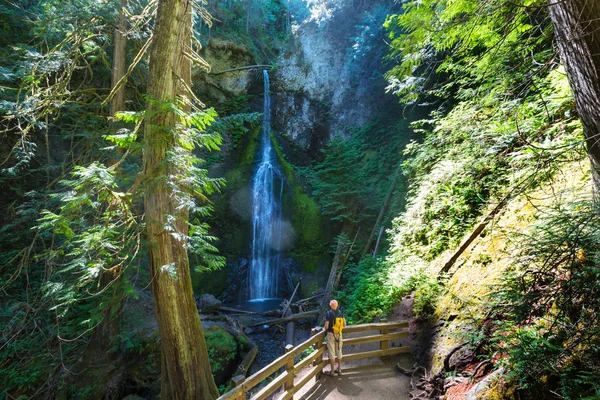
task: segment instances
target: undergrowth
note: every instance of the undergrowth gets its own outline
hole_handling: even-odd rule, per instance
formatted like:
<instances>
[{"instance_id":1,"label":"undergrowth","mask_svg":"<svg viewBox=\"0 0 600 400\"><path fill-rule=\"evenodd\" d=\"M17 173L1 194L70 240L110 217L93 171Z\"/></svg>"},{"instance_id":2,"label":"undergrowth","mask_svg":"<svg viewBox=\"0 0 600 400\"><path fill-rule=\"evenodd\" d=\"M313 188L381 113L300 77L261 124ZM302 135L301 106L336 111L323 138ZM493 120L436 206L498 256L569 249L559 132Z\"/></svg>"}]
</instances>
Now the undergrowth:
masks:
<instances>
[{"instance_id":1,"label":"undergrowth","mask_svg":"<svg viewBox=\"0 0 600 400\"><path fill-rule=\"evenodd\" d=\"M400 285L395 285L389 278L389 272L392 266L388 261L381 257L376 258L368 256L356 264L350 264L345 267L344 276L347 283L339 296L344 308L344 312L349 324L356 323L370 322L375 318L386 317L403 297L415 291L414 313L417 318L425 319L431 316L435 310L437 299L442 290L440 283L422 270L410 276Z\"/></svg>"},{"instance_id":2,"label":"undergrowth","mask_svg":"<svg viewBox=\"0 0 600 400\"><path fill-rule=\"evenodd\" d=\"M555 392L567 399L584 398L598 398L600 394L600 288L600 227L597 222L600 209L599 203L582 201L565 204L543 212L536 224L523 234L519 251L520 255L513 266L505 275L505 283L496 298L496 311L493 315L494 327L491 339L490 351L501 351L508 355L505 362L510 372L509 377L518 381L521 387L531 393Z\"/></svg>"}]
</instances>

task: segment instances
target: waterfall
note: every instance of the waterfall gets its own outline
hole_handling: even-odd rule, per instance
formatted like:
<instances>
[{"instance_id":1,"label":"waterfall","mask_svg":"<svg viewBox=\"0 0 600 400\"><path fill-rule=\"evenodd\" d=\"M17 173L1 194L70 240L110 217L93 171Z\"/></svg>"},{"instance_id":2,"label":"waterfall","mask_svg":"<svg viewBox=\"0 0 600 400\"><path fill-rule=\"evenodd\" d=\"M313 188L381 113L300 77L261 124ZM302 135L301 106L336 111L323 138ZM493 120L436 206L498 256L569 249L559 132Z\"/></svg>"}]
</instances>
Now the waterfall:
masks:
<instances>
[{"instance_id":1,"label":"waterfall","mask_svg":"<svg viewBox=\"0 0 600 400\"><path fill-rule=\"evenodd\" d=\"M264 70L264 107L259 163L253 178L252 201L252 258L250 269L249 289L250 299L260 299L276 297L278 293L278 288L280 260L279 244L282 238L282 212L283 178L276 159L271 140L271 103L269 77L268 72Z\"/></svg>"}]
</instances>

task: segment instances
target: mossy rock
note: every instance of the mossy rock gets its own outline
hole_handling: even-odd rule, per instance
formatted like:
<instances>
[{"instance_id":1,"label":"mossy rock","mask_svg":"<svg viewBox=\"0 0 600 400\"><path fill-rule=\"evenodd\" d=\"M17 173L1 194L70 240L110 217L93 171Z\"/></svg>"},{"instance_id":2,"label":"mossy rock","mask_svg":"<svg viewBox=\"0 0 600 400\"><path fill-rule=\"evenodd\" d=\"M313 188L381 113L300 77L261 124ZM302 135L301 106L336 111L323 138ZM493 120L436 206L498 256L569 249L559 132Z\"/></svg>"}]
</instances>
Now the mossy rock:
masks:
<instances>
[{"instance_id":1,"label":"mossy rock","mask_svg":"<svg viewBox=\"0 0 600 400\"><path fill-rule=\"evenodd\" d=\"M207 348L209 355L212 372L215 378L217 385L221 385L227 381L237 366L239 345L234 336L225 329L217 325L210 325L204 332Z\"/></svg>"},{"instance_id":2,"label":"mossy rock","mask_svg":"<svg viewBox=\"0 0 600 400\"><path fill-rule=\"evenodd\" d=\"M297 242L294 248L294 252L299 253L303 253L327 242L327 236L322 215L319 207L315 200L310 197L305 191L300 178L292 166L287 160L274 134L272 134L273 147L282 171L287 181L290 186L290 190L286 193L286 201L284 213L289 216L296 235Z\"/></svg>"}]
</instances>

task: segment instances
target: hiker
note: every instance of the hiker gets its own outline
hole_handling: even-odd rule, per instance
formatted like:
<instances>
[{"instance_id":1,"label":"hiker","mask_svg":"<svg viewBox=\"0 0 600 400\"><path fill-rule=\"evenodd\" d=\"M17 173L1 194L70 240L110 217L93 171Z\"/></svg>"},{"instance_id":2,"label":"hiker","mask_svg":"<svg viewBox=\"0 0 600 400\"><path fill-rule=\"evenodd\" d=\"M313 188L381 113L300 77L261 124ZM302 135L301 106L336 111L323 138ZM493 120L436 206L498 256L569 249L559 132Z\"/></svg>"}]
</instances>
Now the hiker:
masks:
<instances>
[{"instance_id":1,"label":"hiker","mask_svg":"<svg viewBox=\"0 0 600 400\"><path fill-rule=\"evenodd\" d=\"M342 359L342 345L343 347L342 330L346 325L346 321L342 314L338 309L338 302L335 300L330 300L330 309L326 314L324 327L327 333L327 347L330 364L330 371L324 373L332 377L334 373L334 362L337 358L338 368L337 372L338 376L342 375L341 365Z\"/></svg>"}]
</instances>

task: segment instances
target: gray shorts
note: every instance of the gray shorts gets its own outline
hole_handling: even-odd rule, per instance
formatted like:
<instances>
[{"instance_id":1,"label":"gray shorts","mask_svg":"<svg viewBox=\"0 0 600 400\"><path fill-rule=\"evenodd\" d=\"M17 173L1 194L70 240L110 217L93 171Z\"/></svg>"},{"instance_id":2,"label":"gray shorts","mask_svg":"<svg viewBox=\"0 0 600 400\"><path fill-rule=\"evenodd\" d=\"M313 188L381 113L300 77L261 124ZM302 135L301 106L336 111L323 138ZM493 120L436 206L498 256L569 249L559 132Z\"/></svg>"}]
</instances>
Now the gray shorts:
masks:
<instances>
[{"instance_id":1,"label":"gray shorts","mask_svg":"<svg viewBox=\"0 0 600 400\"><path fill-rule=\"evenodd\" d=\"M342 353L343 341L341 332L338 336L333 334L332 332L327 332L327 348L330 361L336 358L341 361L342 357ZM338 337L336 341L336 336Z\"/></svg>"}]
</instances>

